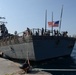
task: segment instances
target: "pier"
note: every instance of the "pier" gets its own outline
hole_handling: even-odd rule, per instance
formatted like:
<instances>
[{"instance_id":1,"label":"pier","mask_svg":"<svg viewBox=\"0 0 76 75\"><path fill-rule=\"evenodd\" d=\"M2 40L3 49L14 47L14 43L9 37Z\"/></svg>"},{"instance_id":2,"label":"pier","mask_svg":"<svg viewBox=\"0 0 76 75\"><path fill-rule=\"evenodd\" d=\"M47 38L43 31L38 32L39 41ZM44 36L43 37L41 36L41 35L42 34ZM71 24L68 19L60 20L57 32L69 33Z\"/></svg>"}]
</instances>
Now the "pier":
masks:
<instances>
[{"instance_id":1,"label":"pier","mask_svg":"<svg viewBox=\"0 0 76 75\"><path fill-rule=\"evenodd\" d=\"M21 73L22 71L23 70L18 67L22 65L21 64L8 60L9 59L0 58L0 75L52 75L52 74L44 71L36 70L34 69L32 72L23 74Z\"/></svg>"}]
</instances>

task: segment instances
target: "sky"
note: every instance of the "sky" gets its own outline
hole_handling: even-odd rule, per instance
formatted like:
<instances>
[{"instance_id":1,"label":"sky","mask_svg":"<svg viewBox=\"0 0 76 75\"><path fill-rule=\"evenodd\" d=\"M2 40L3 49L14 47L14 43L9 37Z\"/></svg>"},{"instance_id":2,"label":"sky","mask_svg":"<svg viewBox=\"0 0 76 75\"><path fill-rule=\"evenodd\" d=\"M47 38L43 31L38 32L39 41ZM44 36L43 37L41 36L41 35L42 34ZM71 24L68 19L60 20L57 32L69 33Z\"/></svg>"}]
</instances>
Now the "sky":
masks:
<instances>
[{"instance_id":1,"label":"sky","mask_svg":"<svg viewBox=\"0 0 76 75\"><path fill-rule=\"evenodd\" d=\"M55 21L60 20L60 17L62 5L63 5L63 12L62 19L61 28L61 32L64 31L68 31L68 34L71 35L76 35L76 0L0 0L0 14L1 18L2 16L6 18L5 20L0 20L2 21L9 22L6 24L7 30L8 28L9 33L14 33L14 31L17 31L19 33L25 30L26 30L27 27L31 28L29 29L36 28L40 28L45 27L45 12L47 9L47 23L48 21L52 21L52 11L53 13L53 20ZM48 26L48 22L47 24L47 29L49 29L51 30L51 26L50 29ZM59 29L59 27L54 27L54 29Z\"/></svg>"}]
</instances>

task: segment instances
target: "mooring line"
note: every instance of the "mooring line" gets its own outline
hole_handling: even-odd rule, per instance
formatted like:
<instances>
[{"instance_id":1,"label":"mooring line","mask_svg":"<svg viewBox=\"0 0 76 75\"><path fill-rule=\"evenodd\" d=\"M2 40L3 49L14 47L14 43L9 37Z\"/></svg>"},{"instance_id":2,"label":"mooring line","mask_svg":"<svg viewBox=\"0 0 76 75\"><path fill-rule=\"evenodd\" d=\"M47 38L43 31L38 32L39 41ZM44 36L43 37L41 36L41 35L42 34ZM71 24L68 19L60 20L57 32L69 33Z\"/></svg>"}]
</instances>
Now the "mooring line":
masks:
<instances>
[{"instance_id":1,"label":"mooring line","mask_svg":"<svg viewBox=\"0 0 76 75\"><path fill-rule=\"evenodd\" d=\"M34 68L35 69L31 69L34 70L45 71L76 71L76 69L46 69Z\"/></svg>"}]
</instances>

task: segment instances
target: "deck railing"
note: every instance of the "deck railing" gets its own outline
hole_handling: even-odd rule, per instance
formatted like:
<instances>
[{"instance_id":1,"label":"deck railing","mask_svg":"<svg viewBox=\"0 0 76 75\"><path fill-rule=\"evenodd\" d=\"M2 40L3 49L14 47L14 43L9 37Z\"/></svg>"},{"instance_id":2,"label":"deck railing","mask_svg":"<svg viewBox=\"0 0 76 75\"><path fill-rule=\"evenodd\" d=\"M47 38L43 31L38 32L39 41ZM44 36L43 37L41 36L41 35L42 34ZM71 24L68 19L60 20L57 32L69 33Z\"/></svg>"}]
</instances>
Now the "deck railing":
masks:
<instances>
[{"instance_id":1,"label":"deck railing","mask_svg":"<svg viewBox=\"0 0 76 75\"><path fill-rule=\"evenodd\" d=\"M32 36L60 36L68 37L67 34L67 32L65 32L62 34L61 34L57 31L54 30L54 34L52 35L52 31L50 30L46 30L46 33L45 31L42 27L42 29L36 28L31 29L27 28L27 30L23 32L19 33L18 34L16 30L15 33L16 34L6 37L7 38L2 38L0 41L0 46L12 45L17 44L25 43L32 42Z\"/></svg>"}]
</instances>

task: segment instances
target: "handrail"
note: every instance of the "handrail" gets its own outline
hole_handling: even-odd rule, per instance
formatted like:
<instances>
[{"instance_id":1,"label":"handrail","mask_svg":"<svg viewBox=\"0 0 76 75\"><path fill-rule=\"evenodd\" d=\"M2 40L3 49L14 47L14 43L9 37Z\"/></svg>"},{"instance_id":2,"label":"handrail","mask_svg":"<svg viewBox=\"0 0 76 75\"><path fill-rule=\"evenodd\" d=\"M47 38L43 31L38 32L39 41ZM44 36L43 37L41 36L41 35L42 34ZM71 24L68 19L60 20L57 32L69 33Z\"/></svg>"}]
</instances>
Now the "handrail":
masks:
<instances>
[{"instance_id":1,"label":"handrail","mask_svg":"<svg viewBox=\"0 0 76 75\"><path fill-rule=\"evenodd\" d=\"M0 41L0 46L1 46L11 45L24 43L27 42L25 43L32 42L32 37L30 36L24 36L26 37L20 36L12 36L14 37L9 36L11 37L4 39L6 40L2 39Z\"/></svg>"}]
</instances>

